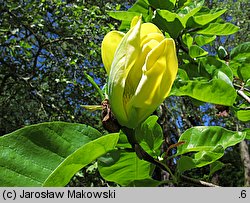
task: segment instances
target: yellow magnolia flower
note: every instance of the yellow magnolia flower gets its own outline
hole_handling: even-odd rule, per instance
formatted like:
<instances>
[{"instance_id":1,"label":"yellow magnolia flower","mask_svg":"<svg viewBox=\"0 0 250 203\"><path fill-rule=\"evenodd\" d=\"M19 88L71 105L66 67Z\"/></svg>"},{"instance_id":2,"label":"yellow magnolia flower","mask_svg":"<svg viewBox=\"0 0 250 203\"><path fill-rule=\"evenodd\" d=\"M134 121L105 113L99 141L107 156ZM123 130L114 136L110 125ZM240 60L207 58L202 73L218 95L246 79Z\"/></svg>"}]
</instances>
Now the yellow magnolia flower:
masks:
<instances>
[{"instance_id":1,"label":"yellow magnolia flower","mask_svg":"<svg viewBox=\"0 0 250 203\"><path fill-rule=\"evenodd\" d=\"M177 73L178 65L174 40L170 38L165 38L161 31L153 23L141 23L141 17L136 17L132 20L130 29L126 34L116 31L111 31L104 37L101 48L102 52L102 59L106 70L109 76L108 85L108 95L112 111L121 125L130 128L135 128L151 114L164 100L168 96Z\"/></svg>"}]
</instances>

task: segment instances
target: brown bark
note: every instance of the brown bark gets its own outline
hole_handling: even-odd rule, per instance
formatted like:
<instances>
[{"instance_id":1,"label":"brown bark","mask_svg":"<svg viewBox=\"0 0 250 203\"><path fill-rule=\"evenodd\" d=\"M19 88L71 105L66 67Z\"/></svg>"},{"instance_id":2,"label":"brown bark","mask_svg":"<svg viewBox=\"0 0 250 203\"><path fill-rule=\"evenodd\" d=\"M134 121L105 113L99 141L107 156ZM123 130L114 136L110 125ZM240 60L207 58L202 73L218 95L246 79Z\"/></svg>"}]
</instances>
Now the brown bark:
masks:
<instances>
[{"instance_id":1,"label":"brown bark","mask_svg":"<svg viewBox=\"0 0 250 203\"><path fill-rule=\"evenodd\" d=\"M244 171L245 186L250 186L250 158L248 146L245 140L244 140L240 143L239 148L240 146L240 152L242 163L243 163Z\"/></svg>"}]
</instances>

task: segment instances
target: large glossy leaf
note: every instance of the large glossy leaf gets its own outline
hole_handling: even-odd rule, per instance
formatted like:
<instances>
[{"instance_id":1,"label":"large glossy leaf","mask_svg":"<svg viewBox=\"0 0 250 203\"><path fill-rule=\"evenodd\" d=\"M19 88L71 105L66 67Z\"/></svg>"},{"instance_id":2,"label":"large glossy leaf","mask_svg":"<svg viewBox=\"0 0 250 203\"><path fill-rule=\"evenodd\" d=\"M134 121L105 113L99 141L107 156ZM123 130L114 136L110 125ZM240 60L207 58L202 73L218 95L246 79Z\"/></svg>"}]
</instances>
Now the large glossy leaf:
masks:
<instances>
[{"instance_id":1,"label":"large glossy leaf","mask_svg":"<svg viewBox=\"0 0 250 203\"><path fill-rule=\"evenodd\" d=\"M136 129L136 138L137 140L145 151L152 155L157 155L158 157L160 151L160 147L163 141L163 134L162 129L158 123L157 124L158 117L156 116L151 116L143 122L141 126Z\"/></svg>"},{"instance_id":2,"label":"large glossy leaf","mask_svg":"<svg viewBox=\"0 0 250 203\"><path fill-rule=\"evenodd\" d=\"M200 47L196 45L192 45L189 50L189 55L193 58L201 57L206 55L209 53Z\"/></svg>"},{"instance_id":3,"label":"large glossy leaf","mask_svg":"<svg viewBox=\"0 0 250 203\"><path fill-rule=\"evenodd\" d=\"M239 30L239 27L236 26L230 23L222 23L224 24L216 23L210 23L207 27L197 32L198 34L211 35L229 35L233 34Z\"/></svg>"},{"instance_id":4,"label":"large glossy leaf","mask_svg":"<svg viewBox=\"0 0 250 203\"><path fill-rule=\"evenodd\" d=\"M185 7L177 14L182 17L180 18L182 19L180 19L184 27L188 26L187 25L187 23L191 17L195 15L195 14L203 7L199 6L194 7L192 3L191 5Z\"/></svg>"},{"instance_id":5,"label":"large glossy leaf","mask_svg":"<svg viewBox=\"0 0 250 203\"><path fill-rule=\"evenodd\" d=\"M244 139L247 133L243 132L239 132L231 131L221 127L217 126L198 126L189 129L183 133L179 139L179 142L184 140L184 144L179 146L177 152L178 155L194 151L208 150L213 149L215 146L220 145L225 149L230 146L232 146L238 143Z\"/></svg>"},{"instance_id":6,"label":"large glossy leaf","mask_svg":"<svg viewBox=\"0 0 250 203\"><path fill-rule=\"evenodd\" d=\"M191 79L191 80L196 79L203 79L204 81L208 81L214 78L217 78L218 72L219 71L223 72L229 79L231 82L233 79L233 73L231 69L222 61L218 60L214 57L209 56L207 57L202 57L196 60L198 62L193 62L182 65L178 68L185 70L187 74L188 78L187 76L186 80ZM229 83L232 85L232 84L230 81Z\"/></svg>"},{"instance_id":7,"label":"large glossy leaf","mask_svg":"<svg viewBox=\"0 0 250 203\"><path fill-rule=\"evenodd\" d=\"M204 68L212 77L216 76L218 70L224 73L229 79L231 81L233 80L233 73L231 69L224 63L226 62L217 59L214 57L210 56L208 57L204 57L199 59L200 64L199 65L200 67L198 68ZM232 84L230 81L229 83Z\"/></svg>"},{"instance_id":8,"label":"large glossy leaf","mask_svg":"<svg viewBox=\"0 0 250 203\"><path fill-rule=\"evenodd\" d=\"M196 167L201 167L210 164L214 162L223 156L224 152L224 148L220 145L216 145L216 146L212 148L209 150L202 150L194 154L193 158L194 164L195 162Z\"/></svg>"},{"instance_id":9,"label":"large glossy leaf","mask_svg":"<svg viewBox=\"0 0 250 203\"><path fill-rule=\"evenodd\" d=\"M177 165L177 171L181 173L187 170L193 169L194 168L201 167L206 165L211 164L223 156L224 152L224 150L222 146L219 145L209 150L203 150L198 152L193 155L193 157L183 156L178 160Z\"/></svg>"},{"instance_id":10,"label":"large glossy leaf","mask_svg":"<svg viewBox=\"0 0 250 203\"><path fill-rule=\"evenodd\" d=\"M195 168L196 168L196 165L193 159L194 158L192 158L188 156L181 156L179 160L177 162L177 169L179 173L181 173L188 170Z\"/></svg>"},{"instance_id":11,"label":"large glossy leaf","mask_svg":"<svg viewBox=\"0 0 250 203\"><path fill-rule=\"evenodd\" d=\"M114 182L119 184L123 186L126 186L135 182L133 181L145 181L145 179L150 180L152 180L151 176L152 174L152 170L153 168L151 164L138 158L135 152L128 152L124 150L115 150L115 151L108 153L106 156L99 158L98 165L98 169L101 175L105 180Z\"/></svg>"},{"instance_id":12,"label":"large glossy leaf","mask_svg":"<svg viewBox=\"0 0 250 203\"><path fill-rule=\"evenodd\" d=\"M184 70L186 72L187 76L188 77L179 77L183 80L187 80L202 79L205 81L212 79L213 76L209 73L211 73L209 68L208 70L203 66L199 65L202 63L191 63L193 62L182 65L179 67L179 71Z\"/></svg>"},{"instance_id":13,"label":"large glossy leaf","mask_svg":"<svg viewBox=\"0 0 250 203\"><path fill-rule=\"evenodd\" d=\"M237 70L237 74L239 77L240 78L245 82L248 80L250 80L250 53L246 54L243 54L239 57L235 58L230 65L231 68L232 66L235 70L236 66L238 68Z\"/></svg>"},{"instance_id":14,"label":"large glossy leaf","mask_svg":"<svg viewBox=\"0 0 250 203\"><path fill-rule=\"evenodd\" d=\"M205 126L199 126L195 127L189 129L182 134L178 141L185 143L182 145L178 146L176 155L180 155L192 152L194 153L192 157L184 157L179 160L178 165L178 171L182 172L189 169L197 167L201 167L206 165L212 163L222 157L226 148L234 145L240 142L245 139L247 132L238 132L230 131L218 126L207 127Z\"/></svg>"},{"instance_id":15,"label":"large glossy leaf","mask_svg":"<svg viewBox=\"0 0 250 203\"><path fill-rule=\"evenodd\" d=\"M241 110L237 111L237 115L236 113L238 119L245 122L250 121L250 110Z\"/></svg>"},{"instance_id":16,"label":"large glossy leaf","mask_svg":"<svg viewBox=\"0 0 250 203\"><path fill-rule=\"evenodd\" d=\"M99 157L114 149L117 143L119 136L118 132L115 134L109 134L97 139L90 142L81 147L65 159L53 172L46 180L43 185L44 186L55 186L53 187L60 186L65 186L70 180L74 174L82 168L84 167L95 160Z\"/></svg>"},{"instance_id":17,"label":"large glossy leaf","mask_svg":"<svg viewBox=\"0 0 250 203\"><path fill-rule=\"evenodd\" d=\"M246 80L250 79L250 42L246 42L244 43L239 45L232 50L230 54L231 58L230 62L230 66L233 70L235 75L242 79L244 81L248 81Z\"/></svg>"},{"instance_id":18,"label":"large glossy leaf","mask_svg":"<svg viewBox=\"0 0 250 203\"><path fill-rule=\"evenodd\" d=\"M250 53L250 42L246 42L244 43L243 43L239 45L233 49L232 50L230 53L231 58L233 59L239 55L239 54L246 53Z\"/></svg>"},{"instance_id":19,"label":"large glossy leaf","mask_svg":"<svg viewBox=\"0 0 250 203\"><path fill-rule=\"evenodd\" d=\"M199 46L204 46L202 45L208 44L216 39L216 36L211 36L197 35L197 37L196 35L194 39L195 41Z\"/></svg>"},{"instance_id":20,"label":"large glossy leaf","mask_svg":"<svg viewBox=\"0 0 250 203\"><path fill-rule=\"evenodd\" d=\"M232 70L222 61L218 60L214 57L203 57L196 60L198 62L192 63L188 63L181 66L178 71L178 75L172 88L171 94L177 96L181 96L186 95L201 101L230 106L232 106L235 101L237 94L234 88L232 83L233 75Z\"/></svg>"},{"instance_id":21,"label":"large glossy leaf","mask_svg":"<svg viewBox=\"0 0 250 203\"><path fill-rule=\"evenodd\" d=\"M153 23L155 24L161 29L165 32L167 32L171 37L175 39L179 36L180 32L184 29L184 26L181 21L181 17L178 14L174 13L173 13L167 10L156 10L156 13L154 18L153 19Z\"/></svg>"},{"instance_id":22,"label":"large glossy leaf","mask_svg":"<svg viewBox=\"0 0 250 203\"><path fill-rule=\"evenodd\" d=\"M26 127L4 136L0 137L0 186L42 186L43 183L48 177L64 160L67 157L79 148L87 143L100 137L102 135L96 130L83 124L78 124L59 122L53 122L51 123L45 123Z\"/></svg>"},{"instance_id":23,"label":"large glossy leaf","mask_svg":"<svg viewBox=\"0 0 250 203\"><path fill-rule=\"evenodd\" d=\"M191 27L195 25L202 26L203 26L213 21L219 17L224 13L226 12L226 9L221 10L216 12L209 12L209 14L206 10L206 12L202 12L195 16L188 22L188 26Z\"/></svg>"},{"instance_id":24,"label":"large glossy leaf","mask_svg":"<svg viewBox=\"0 0 250 203\"><path fill-rule=\"evenodd\" d=\"M219 71L217 76L210 80L209 81L201 79L201 80L197 78L192 80L188 80L184 78L182 78L185 73L179 73L185 71L180 69L178 75L182 77L178 77L177 78L173 86L170 94L173 95L178 96L182 96L186 95L201 101L206 102L217 104L225 105L228 106L232 106L237 96L236 92L232 85L230 84L230 80L227 76L227 75L220 71Z\"/></svg>"}]
</instances>

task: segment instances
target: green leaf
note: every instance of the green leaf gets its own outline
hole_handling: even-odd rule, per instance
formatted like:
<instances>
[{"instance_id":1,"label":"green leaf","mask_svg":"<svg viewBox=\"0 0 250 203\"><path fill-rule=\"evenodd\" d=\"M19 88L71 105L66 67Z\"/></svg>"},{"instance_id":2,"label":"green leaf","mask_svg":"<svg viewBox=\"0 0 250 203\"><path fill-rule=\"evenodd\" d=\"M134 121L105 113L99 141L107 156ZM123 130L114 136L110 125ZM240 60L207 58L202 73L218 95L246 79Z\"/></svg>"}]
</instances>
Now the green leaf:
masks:
<instances>
[{"instance_id":1,"label":"green leaf","mask_svg":"<svg viewBox=\"0 0 250 203\"><path fill-rule=\"evenodd\" d=\"M180 7L184 6L184 4L188 1L186 0L180 0L176 3L178 3L178 7Z\"/></svg>"},{"instance_id":2,"label":"green leaf","mask_svg":"<svg viewBox=\"0 0 250 203\"><path fill-rule=\"evenodd\" d=\"M175 39L179 36L180 32L184 29L184 25L182 23L179 15L166 10L156 10L156 13L154 18L152 19L154 24L155 24L161 29L165 32L167 32L171 37Z\"/></svg>"},{"instance_id":3,"label":"green leaf","mask_svg":"<svg viewBox=\"0 0 250 203\"><path fill-rule=\"evenodd\" d=\"M126 186L133 183L133 182L137 180L143 181L146 179L150 179L151 181L152 170L153 168L151 164L143 160L140 160L137 156L135 152L127 152L124 150L116 150L107 154L106 156L99 158L98 165L98 169L101 175L105 180L114 182L119 184L123 186Z\"/></svg>"},{"instance_id":4,"label":"green leaf","mask_svg":"<svg viewBox=\"0 0 250 203\"><path fill-rule=\"evenodd\" d=\"M179 160L177 162L177 169L179 173L181 173L185 171L189 170L193 168L196 168L196 165L194 161L191 157L185 156L181 156Z\"/></svg>"},{"instance_id":5,"label":"green leaf","mask_svg":"<svg viewBox=\"0 0 250 203\"><path fill-rule=\"evenodd\" d=\"M243 53L250 53L250 42L246 42L244 43L243 43L239 45L233 49L232 50L230 54L231 58L232 59L233 59L239 55Z\"/></svg>"},{"instance_id":6,"label":"green leaf","mask_svg":"<svg viewBox=\"0 0 250 203\"><path fill-rule=\"evenodd\" d=\"M194 39L196 43L200 46L202 46L208 44L216 39L216 38L215 34L214 36L208 36L200 35L196 35Z\"/></svg>"},{"instance_id":7,"label":"green leaf","mask_svg":"<svg viewBox=\"0 0 250 203\"><path fill-rule=\"evenodd\" d=\"M208 57L204 57L199 59L200 65L199 63L200 68L205 68L208 73L213 77L217 77L218 70L224 73L229 78L230 82L228 81L229 84L232 85L231 81L233 80L233 73L231 69L226 65L224 61L216 59L215 57L210 56Z\"/></svg>"},{"instance_id":8,"label":"green leaf","mask_svg":"<svg viewBox=\"0 0 250 203\"><path fill-rule=\"evenodd\" d=\"M219 17L224 13L226 12L226 9L224 9L217 12L213 13L211 13L203 14L195 16L194 17L195 24L196 22L198 25L202 25L203 26L213 21Z\"/></svg>"},{"instance_id":9,"label":"green leaf","mask_svg":"<svg viewBox=\"0 0 250 203\"><path fill-rule=\"evenodd\" d=\"M210 168L209 177L210 177L216 172L219 170L221 170L225 165L225 164L219 161L217 161L213 162L210 166Z\"/></svg>"},{"instance_id":10,"label":"green leaf","mask_svg":"<svg viewBox=\"0 0 250 203\"><path fill-rule=\"evenodd\" d=\"M245 122L250 121L250 110L241 110L237 111L237 115L236 113L238 119Z\"/></svg>"},{"instance_id":11,"label":"green leaf","mask_svg":"<svg viewBox=\"0 0 250 203\"><path fill-rule=\"evenodd\" d=\"M192 45L189 50L189 55L193 58L195 58L207 55L209 53L200 47L196 45Z\"/></svg>"},{"instance_id":12,"label":"green leaf","mask_svg":"<svg viewBox=\"0 0 250 203\"><path fill-rule=\"evenodd\" d=\"M239 78L240 78L245 82L250 80L250 70L249 72L250 68L249 70L250 66L248 65L246 65L244 66L244 63L241 63L243 66L240 66L237 71L238 74L237 74ZM234 65L230 64L230 68L231 67ZM250 63L250 60L248 60L249 61Z\"/></svg>"},{"instance_id":13,"label":"green leaf","mask_svg":"<svg viewBox=\"0 0 250 203\"><path fill-rule=\"evenodd\" d=\"M177 14L183 18L180 19L184 27L188 26L187 25L187 23L191 17L195 15L202 7L200 6L193 7L193 4L189 5L191 6L187 6L181 10L181 11Z\"/></svg>"},{"instance_id":14,"label":"green leaf","mask_svg":"<svg viewBox=\"0 0 250 203\"><path fill-rule=\"evenodd\" d=\"M232 106L237 96L237 94L232 84L233 74L230 68L223 62L214 58L216 57L204 57L200 58L194 63L188 63L183 65L179 67L178 74L174 84L171 90L171 95L180 96L186 95L198 100L217 104L222 104Z\"/></svg>"},{"instance_id":15,"label":"green leaf","mask_svg":"<svg viewBox=\"0 0 250 203\"><path fill-rule=\"evenodd\" d=\"M186 44L189 49L190 49L190 48L192 45L193 41L193 37L188 33L187 34L183 34L182 37L182 41Z\"/></svg>"},{"instance_id":16,"label":"green leaf","mask_svg":"<svg viewBox=\"0 0 250 203\"><path fill-rule=\"evenodd\" d=\"M249 54L243 55L239 61L238 59L237 62L241 61L239 62L240 66L239 66L237 71L239 78L241 78L244 82L250 79L250 52ZM230 64L230 67L234 67L236 59L235 61L234 59L232 64Z\"/></svg>"},{"instance_id":17,"label":"green leaf","mask_svg":"<svg viewBox=\"0 0 250 203\"><path fill-rule=\"evenodd\" d=\"M43 183L54 170L71 154L79 148L89 142L100 137L101 135L97 130L83 124L78 124L59 122L53 122L51 123L44 123L25 127L7 135L0 137L0 181L0 186L42 186Z\"/></svg>"},{"instance_id":18,"label":"green leaf","mask_svg":"<svg viewBox=\"0 0 250 203\"><path fill-rule=\"evenodd\" d=\"M126 12L133 13L140 13L138 14L142 15L143 19L147 22L148 18L151 17L151 12L149 12L149 4L147 0L137 0L136 3L134 3L132 7L128 9L128 11ZM125 30L129 28L130 28L130 23L131 21L129 19L125 20L127 19L123 20L121 24L119 29L121 30ZM130 15L129 13L128 15ZM150 18L149 20L151 20Z\"/></svg>"},{"instance_id":19,"label":"green leaf","mask_svg":"<svg viewBox=\"0 0 250 203\"><path fill-rule=\"evenodd\" d=\"M101 137L88 143L81 147L65 159L53 172L46 180L43 185L44 186L46 187L51 186L56 187L60 186L64 186L68 183L75 173L98 158L103 155L112 150L115 148L119 137L119 136L118 132L114 134L109 134Z\"/></svg>"},{"instance_id":20,"label":"green leaf","mask_svg":"<svg viewBox=\"0 0 250 203\"><path fill-rule=\"evenodd\" d=\"M159 155L160 149L160 147L163 141L163 134L161 126L157 123L158 117L156 116L149 116L142 124L142 125L137 128L135 133L137 141L139 142L142 148L150 154L154 154Z\"/></svg>"},{"instance_id":21,"label":"green leaf","mask_svg":"<svg viewBox=\"0 0 250 203\"><path fill-rule=\"evenodd\" d=\"M232 106L237 96L236 92L232 85L229 83L231 82L227 75L222 72L223 71L218 71L217 76L212 79L208 81L201 79L186 80L183 78L177 77L171 90L170 96L171 95L179 96L183 96L185 95L201 101L206 102L228 106Z\"/></svg>"},{"instance_id":22,"label":"green leaf","mask_svg":"<svg viewBox=\"0 0 250 203\"><path fill-rule=\"evenodd\" d=\"M193 159L195 163L196 167L201 167L212 163L220 158L224 155L224 149L221 145L217 145L209 150L203 150L198 152L194 154L194 159Z\"/></svg>"},{"instance_id":23,"label":"green leaf","mask_svg":"<svg viewBox=\"0 0 250 203\"><path fill-rule=\"evenodd\" d=\"M156 9L160 9L171 10L174 8L176 1L177 0L163 0L165 1L159 0L148 0L148 1L150 5L151 6Z\"/></svg>"},{"instance_id":24,"label":"green leaf","mask_svg":"<svg viewBox=\"0 0 250 203\"><path fill-rule=\"evenodd\" d=\"M230 23L222 23L224 24L216 23L210 23L207 27L199 31L197 31L197 34L212 35L229 35L233 34L239 30L239 27L236 26Z\"/></svg>"},{"instance_id":25,"label":"green leaf","mask_svg":"<svg viewBox=\"0 0 250 203\"><path fill-rule=\"evenodd\" d=\"M194 127L189 129L182 134L178 141L179 142L184 142L184 144L177 147L177 155L182 155L190 152L195 153L190 157L184 156L183 158L181 157L178 161L177 168L179 172L183 172L190 169L207 165L212 163L222 157L226 148L234 145L244 140L246 136L246 132L238 132L230 131L218 126L200 126Z\"/></svg>"},{"instance_id":26,"label":"green leaf","mask_svg":"<svg viewBox=\"0 0 250 203\"><path fill-rule=\"evenodd\" d=\"M224 148L223 150L222 146L219 145L207 151L206 150L200 151L194 154L194 157L183 156L178 160L177 165L177 169L179 173L195 168L204 166L214 162L215 161L222 157L224 153Z\"/></svg>"},{"instance_id":27,"label":"green leaf","mask_svg":"<svg viewBox=\"0 0 250 203\"><path fill-rule=\"evenodd\" d=\"M250 129L248 128L246 129L245 129L242 131L246 133L246 139L250 140Z\"/></svg>"},{"instance_id":28,"label":"green leaf","mask_svg":"<svg viewBox=\"0 0 250 203\"><path fill-rule=\"evenodd\" d=\"M123 148L121 149L127 148L131 148L131 144L129 143L126 135L121 131L119 132L120 134L119 139L117 145L118 148Z\"/></svg>"},{"instance_id":29,"label":"green leaf","mask_svg":"<svg viewBox=\"0 0 250 203\"><path fill-rule=\"evenodd\" d=\"M185 77L185 74L180 75L180 78L182 78L182 80L187 80L191 79L192 80L196 79L200 79L200 81L207 81L211 80L214 76L216 71L220 70L224 72L226 72L226 68L230 70L228 71L232 71L227 66L220 61L217 60L213 57L209 57L203 57L196 60L196 62L187 63L179 67L179 70L184 69L187 75Z\"/></svg>"},{"instance_id":30,"label":"green leaf","mask_svg":"<svg viewBox=\"0 0 250 203\"><path fill-rule=\"evenodd\" d=\"M232 146L240 142L245 139L246 133L244 132L236 132L228 130L218 126L199 126L188 129L184 132L179 139L178 142L184 141L185 143L182 145L178 146L177 151L177 155L185 154L186 153L191 152L204 151L208 151L213 149L218 146L222 146L224 150L228 147Z\"/></svg>"},{"instance_id":31,"label":"green leaf","mask_svg":"<svg viewBox=\"0 0 250 203\"><path fill-rule=\"evenodd\" d=\"M241 44L236 47L232 50L230 54L231 58L230 62L230 66L234 72L234 75L238 77L244 81L247 81L250 77L250 42L246 42L246 43Z\"/></svg>"}]
</instances>

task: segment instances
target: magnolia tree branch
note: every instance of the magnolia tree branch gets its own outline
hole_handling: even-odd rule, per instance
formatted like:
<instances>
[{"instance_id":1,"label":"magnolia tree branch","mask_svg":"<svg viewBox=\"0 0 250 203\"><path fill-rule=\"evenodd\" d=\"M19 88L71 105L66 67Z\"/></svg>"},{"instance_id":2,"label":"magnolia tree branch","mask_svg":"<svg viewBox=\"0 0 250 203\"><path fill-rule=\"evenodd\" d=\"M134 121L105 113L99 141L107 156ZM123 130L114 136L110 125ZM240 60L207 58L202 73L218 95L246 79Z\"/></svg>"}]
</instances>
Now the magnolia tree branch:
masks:
<instances>
[{"instance_id":1,"label":"magnolia tree branch","mask_svg":"<svg viewBox=\"0 0 250 203\"><path fill-rule=\"evenodd\" d=\"M250 92L250 89L246 87L242 87L241 85L235 84L234 85L234 86L243 90Z\"/></svg>"},{"instance_id":2,"label":"magnolia tree branch","mask_svg":"<svg viewBox=\"0 0 250 203\"><path fill-rule=\"evenodd\" d=\"M182 178L186 180L197 184L202 186L211 187L220 187L220 186L207 182L192 178L188 177L184 175L181 175Z\"/></svg>"},{"instance_id":3,"label":"magnolia tree branch","mask_svg":"<svg viewBox=\"0 0 250 203\"><path fill-rule=\"evenodd\" d=\"M249 103L250 103L250 97L245 94L244 91L250 92L250 89L245 87L243 86L245 85L240 85L235 83L233 84L235 88L236 87L240 89L238 90L236 90L238 95L242 97L244 99Z\"/></svg>"},{"instance_id":4,"label":"magnolia tree branch","mask_svg":"<svg viewBox=\"0 0 250 203\"><path fill-rule=\"evenodd\" d=\"M237 94L243 98L249 103L250 103L250 97L247 96L243 91L244 90L239 89L241 90L237 90Z\"/></svg>"}]
</instances>

